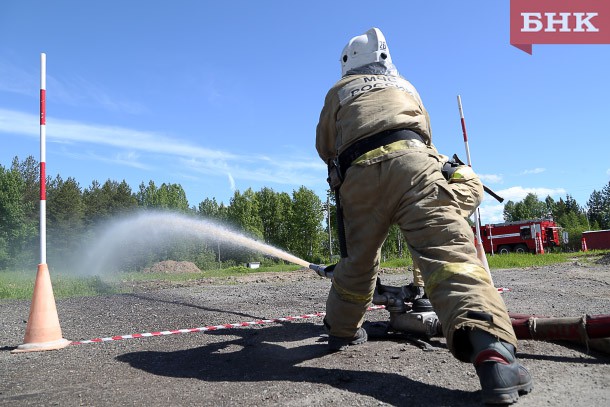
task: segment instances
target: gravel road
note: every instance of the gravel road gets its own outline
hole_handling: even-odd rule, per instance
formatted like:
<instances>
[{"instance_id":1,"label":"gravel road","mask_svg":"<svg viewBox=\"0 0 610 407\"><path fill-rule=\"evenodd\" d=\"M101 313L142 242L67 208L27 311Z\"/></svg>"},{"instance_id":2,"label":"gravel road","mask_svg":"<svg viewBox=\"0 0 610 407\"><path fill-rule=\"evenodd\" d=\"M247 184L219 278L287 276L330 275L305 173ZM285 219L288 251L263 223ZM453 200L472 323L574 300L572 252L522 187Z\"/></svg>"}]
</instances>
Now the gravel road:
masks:
<instances>
[{"instance_id":1,"label":"gravel road","mask_svg":"<svg viewBox=\"0 0 610 407\"><path fill-rule=\"evenodd\" d=\"M472 366L457 361L449 353L442 338L429 340L436 350L426 351L402 338L380 338L338 353L327 353L320 317L257 324L237 328L73 345L58 351L11 354L11 350L23 341L30 301L0 300L0 406L169 406L325 406L333 403L342 406L461 406L480 405L479 383ZM90 298L74 298L56 301L63 336L71 341L271 319L322 312L330 282L307 270L294 272L268 273L193 283L151 284L135 287L134 293ZM602 262L574 263L553 266L492 271L495 286L511 288L503 296L510 312L560 317L602 314L610 314L610 266ZM610 356L576 343L521 340L517 355L531 371L535 386L534 391L520 399L518 406L610 406ZM393 270L382 273L383 284L404 285L408 274ZM387 310L372 310L367 315L368 321L387 321Z\"/></svg>"}]
</instances>

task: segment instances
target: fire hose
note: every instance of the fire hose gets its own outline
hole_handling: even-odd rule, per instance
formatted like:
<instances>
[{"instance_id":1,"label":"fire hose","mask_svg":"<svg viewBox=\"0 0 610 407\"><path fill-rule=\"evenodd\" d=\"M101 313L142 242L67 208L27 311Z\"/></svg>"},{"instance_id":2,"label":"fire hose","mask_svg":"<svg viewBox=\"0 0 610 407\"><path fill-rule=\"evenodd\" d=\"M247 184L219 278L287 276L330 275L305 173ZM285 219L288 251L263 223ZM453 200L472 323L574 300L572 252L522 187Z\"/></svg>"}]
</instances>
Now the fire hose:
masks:
<instances>
[{"instance_id":1,"label":"fire hose","mask_svg":"<svg viewBox=\"0 0 610 407\"><path fill-rule=\"evenodd\" d=\"M585 344L589 348L610 354L610 315L584 315L580 317L553 317L508 313L517 339L548 341L571 341ZM441 324L438 317L431 306L419 306L408 286L399 287L383 285L378 277L372 301L374 305L383 306L390 313L389 326L394 331L430 338L443 336ZM334 266L327 266L310 264L309 268L315 271L320 276L333 279Z\"/></svg>"},{"instance_id":2,"label":"fire hose","mask_svg":"<svg viewBox=\"0 0 610 407\"><path fill-rule=\"evenodd\" d=\"M591 348L605 353L610 354L610 315L584 315L580 317L553 317L516 314L509 313L514 331L518 339L528 339L545 341L564 340L586 344L587 348Z\"/></svg>"}]
</instances>

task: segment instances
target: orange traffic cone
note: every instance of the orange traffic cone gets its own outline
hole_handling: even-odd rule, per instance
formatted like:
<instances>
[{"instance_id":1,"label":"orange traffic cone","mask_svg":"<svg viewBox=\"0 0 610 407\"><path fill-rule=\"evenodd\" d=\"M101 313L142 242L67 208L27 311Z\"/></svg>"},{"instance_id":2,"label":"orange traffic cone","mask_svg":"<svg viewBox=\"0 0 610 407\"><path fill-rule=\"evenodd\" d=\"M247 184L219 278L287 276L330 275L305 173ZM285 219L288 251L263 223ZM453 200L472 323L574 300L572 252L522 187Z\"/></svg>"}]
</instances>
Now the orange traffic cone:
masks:
<instances>
[{"instance_id":1,"label":"orange traffic cone","mask_svg":"<svg viewBox=\"0 0 610 407\"><path fill-rule=\"evenodd\" d=\"M536 235L535 240L536 238L536 253L539 254L545 254L544 247L542 242L540 233L537 232Z\"/></svg>"},{"instance_id":2,"label":"orange traffic cone","mask_svg":"<svg viewBox=\"0 0 610 407\"><path fill-rule=\"evenodd\" d=\"M590 250L587 247L587 238L586 240L584 236L580 240L580 248L583 252L587 252Z\"/></svg>"},{"instance_id":3,"label":"orange traffic cone","mask_svg":"<svg viewBox=\"0 0 610 407\"><path fill-rule=\"evenodd\" d=\"M584 252L588 252L590 250L587 247L587 239L584 238L584 235L580 240L580 250Z\"/></svg>"},{"instance_id":4,"label":"orange traffic cone","mask_svg":"<svg viewBox=\"0 0 610 407\"><path fill-rule=\"evenodd\" d=\"M14 349L12 353L54 350L63 348L69 345L71 342L63 338L60 327L48 268L46 264L39 264L36 278L31 306L23 344Z\"/></svg>"}]
</instances>

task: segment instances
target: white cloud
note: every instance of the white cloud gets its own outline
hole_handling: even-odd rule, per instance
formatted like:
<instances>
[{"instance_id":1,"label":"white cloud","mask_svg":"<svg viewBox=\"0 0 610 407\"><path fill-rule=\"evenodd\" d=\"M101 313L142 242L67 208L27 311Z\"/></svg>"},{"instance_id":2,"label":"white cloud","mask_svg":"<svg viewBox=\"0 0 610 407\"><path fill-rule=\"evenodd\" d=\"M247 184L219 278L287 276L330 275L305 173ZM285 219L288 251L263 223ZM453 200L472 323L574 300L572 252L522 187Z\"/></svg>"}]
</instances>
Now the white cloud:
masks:
<instances>
[{"instance_id":1,"label":"white cloud","mask_svg":"<svg viewBox=\"0 0 610 407\"><path fill-rule=\"evenodd\" d=\"M503 216L504 204L487 204L485 205L481 205L480 208L481 224L487 224L500 223L504 220Z\"/></svg>"},{"instance_id":2,"label":"white cloud","mask_svg":"<svg viewBox=\"0 0 610 407\"><path fill-rule=\"evenodd\" d=\"M544 168L533 168L535 169L525 170L519 174L521 175L538 174L546 171L546 169Z\"/></svg>"},{"instance_id":3,"label":"white cloud","mask_svg":"<svg viewBox=\"0 0 610 407\"><path fill-rule=\"evenodd\" d=\"M62 155L68 157L83 161L94 161L101 162L112 165L118 165L130 167L143 170L151 170L153 167L140 161L140 155L134 152L120 152L110 156L103 156L90 151L75 153L71 151L61 151Z\"/></svg>"},{"instance_id":4,"label":"white cloud","mask_svg":"<svg viewBox=\"0 0 610 407\"><path fill-rule=\"evenodd\" d=\"M235 181L231 173L227 173L228 177L230 186L230 189L233 193L235 190Z\"/></svg>"},{"instance_id":5,"label":"white cloud","mask_svg":"<svg viewBox=\"0 0 610 407\"><path fill-rule=\"evenodd\" d=\"M478 174L478 175L482 182L497 183L502 183L503 179L501 175L489 174Z\"/></svg>"},{"instance_id":6,"label":"white cloud","mask_svg":"<svg viewBox=\"0 0 610 407\"><path fill-rule=\"evenodd\" d=\"M65 79L61 82L50 75L47 80L47 88L53 88L53 97L55 97L62 103L67 105L76 106L90 105L91 106L100 106L109 111L119 112L134 114L140 114L146 110L144 106L138 103L130 102L119 99L106 93L102 87L91 82L81 77L76 77L72 79Z\"/></svg>"},{"instance_id":7,"label":"white cloud","mask_svg":"<svg viewBox=\"0 0 610 407\"><path fill-rule=\"evenodd\" d=\"M191 172L221 176L229 175L229 181L234 189L235 179L291 185L296 183L309 186L324 182L326 175L326 167L321 161L308 156L286 158L252 154L242 155L207 148L161 134L118 127L81 123L47 117L47 124L52 123L47 129L47 143L77 144L81 143L120 149L109 157L91 153L82 153L83 148L79 147L79 153L63 152L75 158L113 163L143 169L151 169L143 162L158 162L161 157L170 158L181 166L178 172L187 174ZM39 137L39 119L37 115L13 111L0 108L0 133L23 135L30 137ZM155 154L154 160L142 155Z\"/></svg>"},{"instance_id":8,"label":"white cloud","mask_svg":"<svg viewBox=\"0 0 610 407\"><path fill-rule=\"evenodd\" d=\"M140 161L140 154L133 152L125 152L121 153L116 153L109 161L113 164L129 166L134 168L143 169L147 170L152 168L152 167Z\"/></svg>"},{"instance_id":9,"label":"white cloud","mask_svg":"<svg viewBox=\"0 0 610 407\"><path fill-rule=\"evenodd\" d=\"M80 77L75 77L67 79L63 76L61 81L48 73L46 79L48 89L53 89L53 97L62 103L73 106L81 106L85 105L98 106L110 111L117 111L135 114L139 114L145 111L145 107L138 103L126 101L110 95L100 86ZM30 72L5 62L0 61L0 91L38 97L40 80L39 73Z\"/></svg>"},{"instance_id":10,"label":"white cloud","mask_svg":"<svg viewBox=\"0 0 610 407\"><path fill-rule=\"evenodd\" d=\"M227 159L236 158L234 154L208 149L152 132L147 132L118 127L81 123L47 117L47 142L63 142L70 143L81 142L155 153L159 153L184 157L191 157L211 159ZM0 132L19 134L39 137L39 117L35 115L8 110L0 108Z\"/></svg>"},{"instance_id":11,"label":"white cloud","mask_svg":"<svg viewBox=\"0 0 610 407\"><path fill-rule=\"evenodd\" d=\"M534 188L525 188L520 186L516 186L505 189L496 192L505 199L505 201L511 200L515 202L523 200L529 193L535 194L539 199L543 200L547 195L554 196L562 195L566 194L566 190L562 188L546 188L542 187Z\"/></svg>"},{"instance_id":12,"label":"white cloud","mask_svg":"<svg viewBox=\"0 0 610 407\"><path fill-rule=\"evenodd\" d=\"M38 137L40 130L40 118L34 115L15 111L7 110L0 108L0 132L14 134L21 134L33 137Z\"/></svg>"},{"instance_id":13,"label":"white cloud","mask_svg":"<svg viewBox=\"0 0 610 407\"><path fill-rule=\"evenodd\" d=\"M24 71L4 62L0 61L0 91L4 91L18 94L36 96L40 88L35 84L39 84L39 76L35 74Z\"/></svg>"},{"instance_id":14,"label":"white cloud","mask_svg":"<svg viewBox=\"0 0 610 407\"><path fill-rule=\"evenodd\" d=\"M484 193L484 200L480 207L481 221L483 224L500 223L504 221L503 214L505 203L510 200L514 202L522 201L529 193L535 193L539 200L544 200L549 195L553 197L561 196L566 194L566 191L562 188L546 188L542 187L534 188L525 188L520 186L516 186L494 192L505 199L503 203L498 203L495 199Z\"/></svg>"},{"instance_id":15,"label":"white cloud","mask_svg":"<svg viewBox=\"0 0 610 407\"><path fill-rule=\"evenodd\" d=\"M268 160L263 157L247 156L249 157L238 157L234 160L211 160L193 159L181 160L182 164L189 167L190 170L203 174L211 174L228 173L234 179L253 181L261 183L271 183L291 185L298 183L305 185L311 185L325 180L326 168L321 161L313 163L311 159L306 159L289 161L275 160Z\"/></svg>"}]
</instances>

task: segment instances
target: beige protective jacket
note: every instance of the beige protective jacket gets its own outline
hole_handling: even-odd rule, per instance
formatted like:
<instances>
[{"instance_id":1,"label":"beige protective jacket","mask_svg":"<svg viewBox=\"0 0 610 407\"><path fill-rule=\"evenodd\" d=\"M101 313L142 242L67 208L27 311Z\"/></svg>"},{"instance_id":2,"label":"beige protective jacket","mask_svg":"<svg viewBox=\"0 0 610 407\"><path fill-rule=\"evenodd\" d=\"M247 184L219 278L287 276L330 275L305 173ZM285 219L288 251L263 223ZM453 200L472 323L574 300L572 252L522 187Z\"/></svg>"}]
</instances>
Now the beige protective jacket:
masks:
<instances>
[{"instance_id":1,"label":"beige protective jacket","mask_svg":"<svg viewBox=\"0 0 610 407\"><path fill-rule=\"evenodd\" d=\"M348 75L337 82L327 93L316 132L316 148L320 157L327 163L356 141L386 130L399 129L410 129L422 136L427 145L431 145L431 132L429 116L415 87L402 77L370 74L372 75ZM392 152L387 158L400 155L400 152Z\"/></svg>"}]
</instances>

